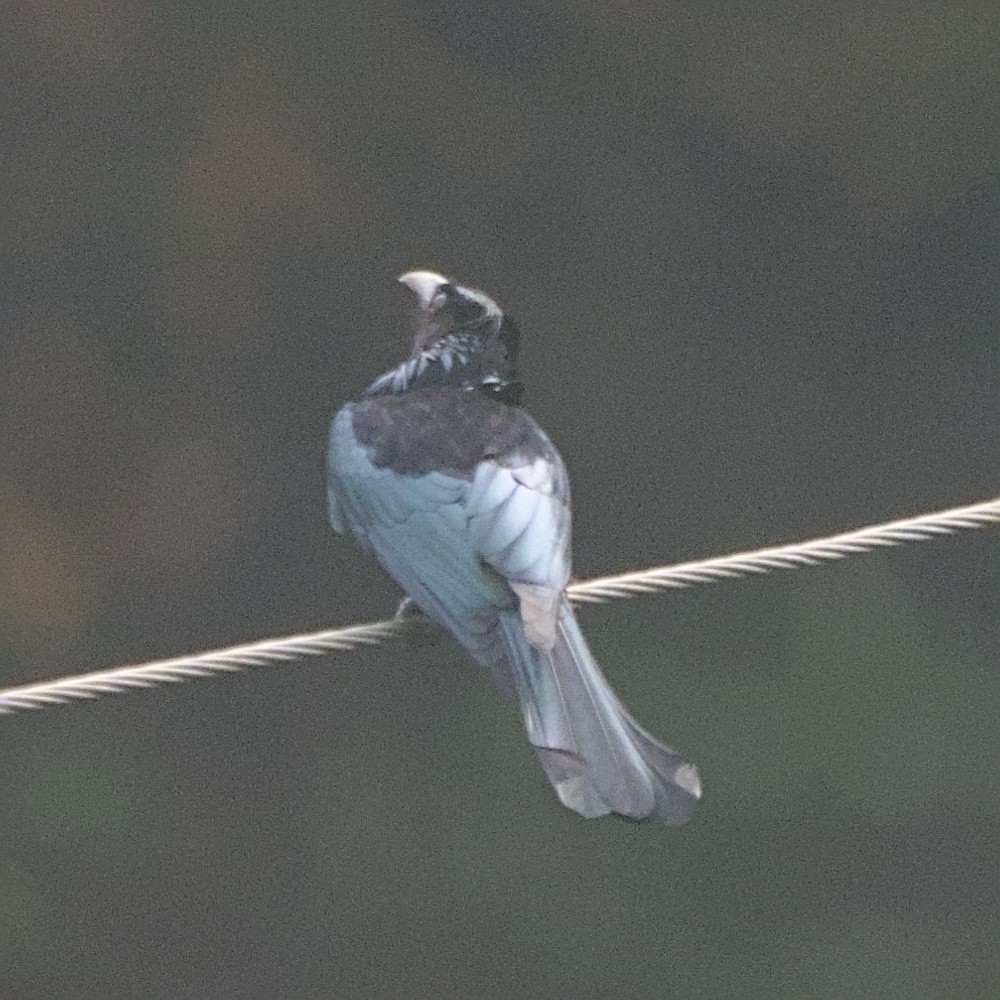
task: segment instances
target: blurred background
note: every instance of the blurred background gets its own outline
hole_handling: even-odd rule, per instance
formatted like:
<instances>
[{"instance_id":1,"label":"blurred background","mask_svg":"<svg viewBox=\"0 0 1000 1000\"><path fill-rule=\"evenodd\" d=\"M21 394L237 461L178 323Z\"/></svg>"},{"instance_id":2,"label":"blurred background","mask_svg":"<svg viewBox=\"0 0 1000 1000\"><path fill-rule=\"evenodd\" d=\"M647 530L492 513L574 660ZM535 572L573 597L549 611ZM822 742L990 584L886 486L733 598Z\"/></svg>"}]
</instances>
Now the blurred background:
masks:
<instances>
[{"instance_id":1,"label":"blurred background","mask_svg":"<svg viewBox=\"0 0 1000 1000\"><path fill-rule=\"evenodd\" d=\"M429 266L488 290L521 321L528 406L562 449L575 487L575 571L583 577L809 537L996 496L1000 346L1000 10L993 4L890 0L832 5L632 0L381 0L367 4L10 0L0 20L0 686L386 616L400 595L370 558L328 529L322 480L330 414L406 353L409 331L400 271ZM684 830L582 820L557 804L515 714L448 636L0 721L0 994L7 1000L381 997L980 998L1000 992L1000 670L1000 531L988 530L810 570L584 610L581 620L606 671L641 721L700 765L707 796Z\"/></svg>"}]
</instances>

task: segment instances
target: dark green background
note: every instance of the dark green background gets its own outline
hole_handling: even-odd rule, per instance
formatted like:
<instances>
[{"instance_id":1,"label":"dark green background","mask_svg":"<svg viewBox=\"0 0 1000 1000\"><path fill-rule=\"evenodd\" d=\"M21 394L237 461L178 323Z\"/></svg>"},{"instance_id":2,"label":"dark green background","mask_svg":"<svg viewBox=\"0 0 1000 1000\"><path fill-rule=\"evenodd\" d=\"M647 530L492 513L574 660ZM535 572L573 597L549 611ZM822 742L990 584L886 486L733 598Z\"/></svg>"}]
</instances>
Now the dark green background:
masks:
<instances>
[{"instance_id":1,"label":"dark green background","mask_svg":"<svg viewBox=\"0 0 1000 1000\"><path fill-rule=\"evenodd\" d=\"M326 527L321 465L329 414L406 350L406 301L393 280L404 269L432 266L487 289L521 320L529 407L560 446L575 482L577 574L582 577L817 535L1000 494L997 402L1000 367L1000 7L952 0L830 4L409 0L348 4L12 0L0 21L0 685L385 616L399 596L371 560ZM700 765L707 796L693 823L680 831L579 818L557 805L511 711L448 637L0 720L0 996L7 1000L419 997L983 998L1000 996L1000 570L1000 531L986 531L797 573L610 605L581 613L599 660L641 720Z\"/></svg>"}]
</instances>

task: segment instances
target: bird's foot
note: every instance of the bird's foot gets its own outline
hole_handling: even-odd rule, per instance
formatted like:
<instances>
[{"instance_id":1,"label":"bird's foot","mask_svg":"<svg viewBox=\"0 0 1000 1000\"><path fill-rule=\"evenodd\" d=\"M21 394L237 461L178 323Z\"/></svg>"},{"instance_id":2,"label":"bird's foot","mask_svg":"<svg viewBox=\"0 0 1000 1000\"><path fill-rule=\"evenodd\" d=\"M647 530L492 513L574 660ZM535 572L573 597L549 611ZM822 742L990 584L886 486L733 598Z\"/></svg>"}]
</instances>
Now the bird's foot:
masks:
<instances>
[{"instance_id":1,"label":"bird's foot","mask_svg":"<svg viewBox=\"0 0 1000 1000\"><path fill-rule=\"evenodd\" d=\"M402 599L398 606L394 616L397 620L421 617L423 614L411 597L407 596Z\"/></svg>"}]
</instances>

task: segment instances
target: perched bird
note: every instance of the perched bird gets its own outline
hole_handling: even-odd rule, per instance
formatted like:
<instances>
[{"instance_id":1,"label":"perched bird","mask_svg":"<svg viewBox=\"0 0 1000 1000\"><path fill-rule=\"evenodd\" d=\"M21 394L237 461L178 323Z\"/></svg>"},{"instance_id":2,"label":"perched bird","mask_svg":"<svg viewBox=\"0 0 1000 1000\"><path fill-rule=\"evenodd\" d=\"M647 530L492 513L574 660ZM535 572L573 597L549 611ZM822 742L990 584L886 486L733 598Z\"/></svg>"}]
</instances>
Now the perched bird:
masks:
<instances>
[{"instance_id":1,"label":"perched bird","mask_svg":"<svg viewBox=\"0 0 1000 1000\"><path fill-rule=\"evenodd\" d=\"M428 271L413 271L399 278L419 299L417 328L409 358L374 381L359 401L345 406L333 418L328 451L329 516L337 532L352 531L427 616L446 627L490 674L501 689L519 701L528 737L561 802L587 818L613 813L637 820L652 816L672 826L687 821L701 793L697 769L643 730L622 706L591 655L565 593L570 576L570 490L564 463L546 434L519 404L523 389L517 372L518 328L490 297Z\"/></svg>"}]
</instances>

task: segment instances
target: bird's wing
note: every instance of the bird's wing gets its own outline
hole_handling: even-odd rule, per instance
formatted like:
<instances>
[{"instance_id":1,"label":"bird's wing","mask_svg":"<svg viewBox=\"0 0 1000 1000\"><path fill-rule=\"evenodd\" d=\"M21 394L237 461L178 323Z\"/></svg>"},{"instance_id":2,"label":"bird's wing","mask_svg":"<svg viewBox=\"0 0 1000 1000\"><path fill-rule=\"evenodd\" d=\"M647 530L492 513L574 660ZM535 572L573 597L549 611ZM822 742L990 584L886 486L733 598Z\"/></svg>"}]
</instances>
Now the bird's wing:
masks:
<instances>
[{"instance_id":1,"label":"bird's wing","mask_svg":"<svg viewBox=\"0 0 1000 1000\"><path fill-rule=\"evenodd\" d=\"M517 451L482 461L477 467L465 505L470 543L481 558L507 581L520 600L521 612L527 635L533 645L549 649L554 641L559 600L570 576L570 515L568 479L562 461L553 447L544 439L546 448L528 453Z\"/></svg>"},{"instance_id":2,"label":"bird's wing","mask_svg":"<svg viewBox=\"0 0 1000 1000\"><path fill-rule=\"evenodd\" d=\"M558 454L544 437L541 453L517 450L483 459L466 475L434 471L414 476L375 466L368 449L356 441L349 405L338 414L331 427L328 494L331 520L337 531L351 530L361 543L373 550L386 569L426 613L450 629L475 654L482 645L482 634L492 629L497 610L521 606L531 638L546 641L555 624L559 596L568 581L570 524L568 479Z\"/></svg>"},{"instance_id":3,"label":"bird's wing","mask_svg":"<svg viewBox=\"0 0 1000 1000\"><path fill-rule=\"evenodd\" d=\"M514 595L501 579L487 570L469 543L466 502L472 484L467 478L434 471L419 475L404 474L373 464L369 449L358 443L351 425L350 405L338 413L331 428L328 489L332 519L338 530L350 529L363 545L374 551L382 565L424 612L452 631L475 655L485 634L495 621L497 607L515 607Z\"/></svg>"}]
</instances>

